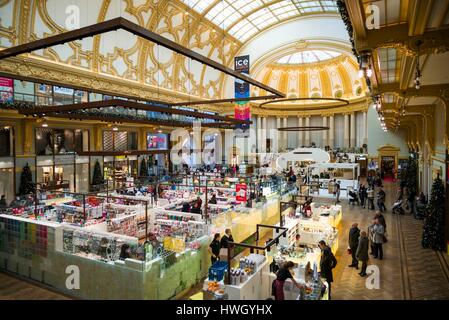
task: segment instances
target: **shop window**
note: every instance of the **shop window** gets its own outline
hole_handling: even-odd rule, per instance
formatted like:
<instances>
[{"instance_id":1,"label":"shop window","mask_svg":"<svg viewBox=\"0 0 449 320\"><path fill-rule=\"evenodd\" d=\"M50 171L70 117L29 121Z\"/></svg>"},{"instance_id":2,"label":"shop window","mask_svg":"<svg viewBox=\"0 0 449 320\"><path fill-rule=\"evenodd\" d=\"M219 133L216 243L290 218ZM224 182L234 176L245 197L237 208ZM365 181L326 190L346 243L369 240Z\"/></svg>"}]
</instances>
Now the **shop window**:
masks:
<instances>
[{"instance_id":1,"label":"shop window","mask_svg":"<svg viewBox=\"0 0 449 320\"><path fill-rule=\"evenodd\" d=\"M88 92L79 90L75 90L74 93L74 103L83 103L88 102L89 95Z\"/></svg>"},{"instance_id":2,"label":"shop window","mask_svg":"<svg viewBox=\"0 0 449 320\"><path fill-rule=\"evenodd\" d=\"M73 130L54 129L46 128L36 128L36 151L37 155L67 154L73 154L75 150L75 139Z\"/></svg>"},{"instance_id":3,"label":"shop window","mask_svg":"<svg viewBox=\"0 0 449 320\"><path fill-rule=\"evenodd\" d=\"M14 191L14 168L3 168L1 169L0 170L0 196L4 195L6 200L7 204L9 204L13 201L15 192ZM0 162L2 162L1 159Z\"/></svg>"},{"instance_id":4,"label":"shop window","mask_svg":"<svg viewBox=\"0 0 449 320\"><path fill-rule=\"evenodd\" d=\"M137 132L115 131L103 131L103 151L118 151L137 150Z\"/></svg>"},{"instance_id":5,"label":"shop window","mask_svg":"<svg viewBox=\"0 0 449 320\"><path fill-rule=\"evenodd\" d=\"M91 102L95 101L99 101L103 100L103 95L98 93L89 93L89 101Z\"/></svg>"},{"instance_id":6,"label":"shop window","mask_svg":"<svg viewBox=\"0 0 449 320\"><path fill-rule=\"evenodd\" d=\"M57 105L73 104L74 102L74 89L63 87L55 86L53 87L54 95L54 104Z\"/></svg>"},{"instance_id":7,"label":"shop window","mask_svg":"<svg viewBox=\"0 0 449 320\"><path fill-rule=\"evenodd\" d=\"M44 84L35 84L35 94L36 96L35 103L39 105L53 105L53 99L52 86Z\"/></svg>"},{"instance_id":8,"label":"shop window","mask_svg":"<svg viewBox=\"0 0 449 320\"><path fill-rule=\"evenodd\" d=\"M35 102L35 84L32 82L18 80L14 80L14 100L18 102Z\"/></svg>"},{"instance_id":9,"label":"shop window","mask_svg":"<svg viewBox=\"0 0 449 320\"><path fill-rule=\"evenodd\" d=\"M11 130L8 128L0 128L0 157L6 157L13 156L12 153L12 139Z\"/></svg>"},{"instance_id":10,"label":"shop window","mask_svg":"<svg viewBox=\"0 0 449 320\"><path fill-rule=\"evenodd\" d=\"M84 163L80 164L76 164L76 177L75 175L76 183L76 192L84 192L89 189L89 164L87 163Z\"/></svg>"}]
</instances>

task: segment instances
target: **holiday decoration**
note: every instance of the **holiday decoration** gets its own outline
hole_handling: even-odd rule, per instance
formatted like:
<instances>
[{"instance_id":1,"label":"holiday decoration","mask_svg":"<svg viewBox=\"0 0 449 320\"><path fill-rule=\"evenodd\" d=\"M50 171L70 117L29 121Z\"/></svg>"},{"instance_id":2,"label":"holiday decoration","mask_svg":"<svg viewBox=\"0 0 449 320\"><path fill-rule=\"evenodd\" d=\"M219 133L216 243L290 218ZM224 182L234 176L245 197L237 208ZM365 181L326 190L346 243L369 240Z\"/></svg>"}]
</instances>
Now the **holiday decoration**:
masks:
<instances>
[{"instance_id":1,"label":"holiday decoration","mask_svg":"<svg viewBox=\"0 0 449 320\"><path fill-rule=\"evenodd\" d=\"M102 172L99 161L97 160L94 167L92 182L92 185L97 186L95 185L100 185L104 184L104 180Z\"/></svg>"},{"instance_id":2,"label":"holiday decoration","mask_svg":"<svg viewBox=\"0 0 449 320\"><path fill-rule=\"evenodd\" d=\"M426 216L424 224L422 243L422 247L442 251L445 247L444 235L445 219L445 192L443 183L438 174L438 176L433 183L431 197L426 209Z\"/></svg>"},{"instance_id":3,"label":"holiday decoration","mask_svg":"<svg viewBox=\"0 0 449 320\"><path fill-rule=\"evenodd\" d=\"M143 177L148 177L148 168L147 163L144 157L141 162L140 171L140 176Z\"/></svg>"},{"instance_id":4,"label":"holiday decoration","mask_svg":"<svg viewBox=\"0 0 449 320\"><path fill-rule=\"evenodd\" d=\"M28 164L28 162L23 168L20 179L19 195L23 195L34 194L36 190L36 187L33 181L31 170Z\"/></svg>"}]
</instances>

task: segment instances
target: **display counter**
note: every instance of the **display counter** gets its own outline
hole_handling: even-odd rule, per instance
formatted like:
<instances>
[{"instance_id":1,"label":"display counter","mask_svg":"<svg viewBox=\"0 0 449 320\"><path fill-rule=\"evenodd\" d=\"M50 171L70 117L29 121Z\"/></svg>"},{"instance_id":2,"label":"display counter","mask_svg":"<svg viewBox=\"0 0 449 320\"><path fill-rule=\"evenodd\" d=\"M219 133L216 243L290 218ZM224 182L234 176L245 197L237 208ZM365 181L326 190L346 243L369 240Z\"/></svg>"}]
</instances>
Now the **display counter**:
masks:
<instances>
[{"instance_id":1,"label":"display counter","mask_svg":"<svg viewBox=\"0 0 449 320\"><path fill-rule=\"evenodd\" d=\"M145 247L139 244L138 238L52 222L40 221L0 214L0 264L10 271L52 287L65 294L82 299L170 299L183 290L195 285L205 275L210 261L207 249L210 239L206 236L201 237L180 253L168 253L150 242ZM67 289L66 282L71 266L76 266L80 273L80 289ZM124 257L122 249L125 244L131 249Z\"/></svg>"},{"instance_id":2,"label":"display counter","mask_svg":"<svg viewBox=\"0 0 449 320\"><path fill-rule=\"evenodd\" d=\"M342 209L341 205L337 205L321 204L312 202L311 207L314 221L319 220L321 223L337 228L341 222L342 216Z\"/></svg>"}]
</instances>

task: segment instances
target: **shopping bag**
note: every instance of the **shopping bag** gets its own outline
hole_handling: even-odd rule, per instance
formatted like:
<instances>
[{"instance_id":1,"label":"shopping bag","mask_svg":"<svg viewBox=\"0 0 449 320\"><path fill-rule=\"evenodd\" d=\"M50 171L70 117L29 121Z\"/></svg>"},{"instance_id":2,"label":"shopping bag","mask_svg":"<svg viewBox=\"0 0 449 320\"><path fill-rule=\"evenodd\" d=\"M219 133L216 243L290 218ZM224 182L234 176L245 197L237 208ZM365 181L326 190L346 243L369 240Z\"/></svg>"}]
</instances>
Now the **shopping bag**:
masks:
<instances>
[{"instance_id":1,"label":"shopping bag","mask_svg":"<svg viewBox=\"0 0 449 320\"><path fill-rule=\"evenodd\" d=\"M348 254L351 255L352 255L352 250L349 246L347 249Z\"/></svg>"}]
</instances>

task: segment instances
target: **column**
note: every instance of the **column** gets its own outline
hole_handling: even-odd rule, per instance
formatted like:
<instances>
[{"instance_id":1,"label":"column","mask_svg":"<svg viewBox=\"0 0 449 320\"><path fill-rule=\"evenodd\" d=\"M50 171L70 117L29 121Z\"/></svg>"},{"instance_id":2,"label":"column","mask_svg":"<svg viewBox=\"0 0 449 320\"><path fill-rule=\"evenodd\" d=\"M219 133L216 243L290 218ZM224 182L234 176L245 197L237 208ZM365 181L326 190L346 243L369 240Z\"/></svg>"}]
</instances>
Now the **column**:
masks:
<instances>
[{"instance_id":1,"label":"column","mask_svg":"<svg viewBox=\"0 0 449 320\"><path fill-rule=\"evenodd\" d=\"M331 115L329 118L329 146L332 148L334 148L334 115Z\"/></svg>"},{"instance_id":2,"label":"column","mask_svg":"<svg viewBox=\"0 0 449 320\"><path fill-rule=\"evenodd\" d=\"M350 114L346 113L344 115L344 147L347 148L350 146L349 143L349 115Z\"/></svg>"},{"instance_id":3,"label":"column","mask_svg":"<svg viewBox=\"0 0 449 320\"><path fill-rule=\"evenodd\" d=\"M277 140L275 144L276 145L276 149L278 152L283 148L282 143L282 138L283 132L281 131L277 131L276 138L277 136ZM278 115L276 118L276 127L278 130L281 126L281 119Z\"/></svg>"},{"instance_id":4,"label":"column","mask_svg":"<svg viewBox=\"0 0 449 320\"><path fill-rule=\"evenodd\" d=\"M298 131L298 140L297 147L301 147L303 144L303 131ZM303 118L299 116L298 117L298 127L302 127L303 125Z\"/></svg>"},{"instance_id":5,"label":"column","mask_svg":"<svg viewBox=\"0 0 449 320\"><path fill-rule=\"evenodd\" d=\"M285 131L283 133L283 148L286 149L288 148L288 133L289 132ZM285 117L283 119L283 126L285 129L288 125L287 119L289 118Z\"/></svg>"},{"instance_id":6,"label":"column","mask_svg":"<svg viewBox=\"0 0 449 320\"><path fill-rule=\"evenodd\" d=\"M355 112L352 112L350 115L350 146L352 147L356 147L356 133L355 116Z\"/></svg>"},{"instance_id":7,"label":"column","mask_svg":"<svg viewBox=\"0 0 449 320\"><path fill-rule=\"evenodd\" d=\"M328 130L323 130L322 133L323 136L322 137L323 148L328 145L327 137L328 135ZM327 127L327 116L324 116L323 119L323 127Z\"/></svg>"},{"instance_id":8,"label":"column","mask_svg":"<svg viewBox=\"0 0 449 320\"><path fill-rule=\"evenodd\" d=\"M267 132L267 120L266 116L263 116L262 121L262 145L261 152L265 153L266 152L266 148Z\"/></svg>"},{"instance_id":9,"label":"column","mask_svg":"<svg viewBox=\"0 0 449 320\"><path fill-rule=\"evenodd\" d=\"M261 152L261 117L259 116L257 116L256 123L257 121L256 128L256 148L257 152Z\"/></svg>"},{"instance_id":10,"label":"column","mask_svg":"<svg viewBox=\"0 0 449 320\"><path fill-rule=\"evenodd\" d=\"M367 133L368 129L367 116L367 111L364 111L363 114L363 129L362 144L367 144Z\"/></svg>"},{"instance_id":11,"label":"column","mask_svg":"<svg viewBox=\"0 0 449 320\"><path fill-rule=\"evenodd\" d=\"M305 146L308 147L310 146L310 131L305 131ZM310 125L310 116L307 116L305 119L305 127L309 127Z\"/></svg>"}]
</instances>

